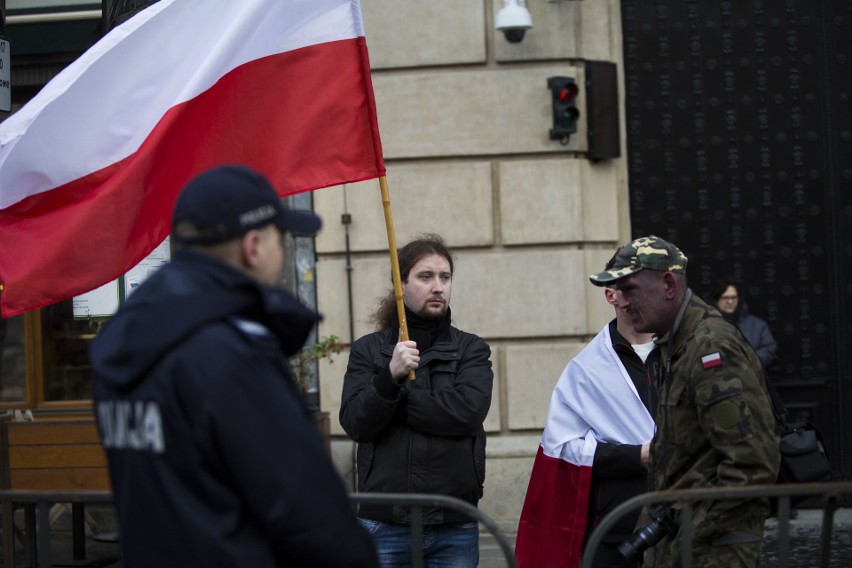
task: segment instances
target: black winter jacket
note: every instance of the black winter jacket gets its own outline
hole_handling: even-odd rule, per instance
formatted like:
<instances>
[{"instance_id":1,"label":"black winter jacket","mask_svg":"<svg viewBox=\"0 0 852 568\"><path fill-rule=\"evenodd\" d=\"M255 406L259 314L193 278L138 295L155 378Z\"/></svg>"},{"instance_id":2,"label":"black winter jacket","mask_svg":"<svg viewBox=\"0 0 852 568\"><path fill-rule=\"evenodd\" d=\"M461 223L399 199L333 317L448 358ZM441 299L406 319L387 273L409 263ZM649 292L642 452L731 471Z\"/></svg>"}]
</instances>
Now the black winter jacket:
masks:
<instances>
[{"instance_id":1,"label":"black winter jacket","mask_svg":"<svg viewBox=\"0 0 852 568\"><path fill-rule=\"evenodd\" d=\"M416 380L397 385L391 378L389 365L398 336L397 329L388 329L362 337L353 344L344 381L340 418L343 428L352 439L359 443L357 459L359 492L433 493L453 496L475 505L482 496L485 473L485 434L482 424L490 407L493 379L488 345L480 337L449 327L449 340L439 340L422 352ZM358 516L379 521L408 523L407 512L401 508L363 505ZM425 524L436 524L469 520L466 515L435 508L425 511Z\"/></svg>"},{"instance_id":2,"label":"black winter jacket","mask_svg":"<svg viewBox=\"0 0 852 568\"><path fill-rule=\"evenodd\" d=\"M209 256L180 249L173 260L135 291L92 344L90 353L95 375L94 394L97 420L108 458L121 534L122 560L124 567L166 567L377 566L376 556L368 536L354 518L345 490L326 452L317 429L288 368L288 356L299 350L318 317L285 291L267 287Z\"/></svg>"}]
</instances>

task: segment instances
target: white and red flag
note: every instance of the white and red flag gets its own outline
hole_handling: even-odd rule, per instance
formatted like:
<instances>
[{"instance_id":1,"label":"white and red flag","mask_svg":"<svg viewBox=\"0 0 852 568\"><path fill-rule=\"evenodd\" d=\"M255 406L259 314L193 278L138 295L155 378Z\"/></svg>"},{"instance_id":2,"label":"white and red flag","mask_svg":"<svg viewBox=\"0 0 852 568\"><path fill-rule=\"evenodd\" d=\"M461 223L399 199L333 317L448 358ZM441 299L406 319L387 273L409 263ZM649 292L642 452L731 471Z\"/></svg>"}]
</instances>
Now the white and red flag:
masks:
<instances>
[{"instance_id":1,"label":"white and red flag","mask_svg":"<svg viewBox=\"0 0 852 568\"><path fill-rule=\"evenodd\" d=\"M553 392L543 436L534 463L518 527L515 554L519 568L560 567L579 567L587 525L588 503L595 452L599 442L638 445L650 442L654 432L654 422L641 400L629 375L614 349L607 324L597 335L564 369Z\"/></svg>"},{"instance_id":2,"label":"white and red flag","mask_svg":"<svg viewBox=\"0 0 852 568\"><path fill-rule=\"evenodd\" d=\"M198 172L223 163L242 163L264 173L283 195L383 176L384 170L359 0L160 0L112 31L44 87L32 101L0 124L0 306L4 317L53 303L98 287L132 268L168 236L173 202L181 187Z\"/></svg>"}]
</instances>

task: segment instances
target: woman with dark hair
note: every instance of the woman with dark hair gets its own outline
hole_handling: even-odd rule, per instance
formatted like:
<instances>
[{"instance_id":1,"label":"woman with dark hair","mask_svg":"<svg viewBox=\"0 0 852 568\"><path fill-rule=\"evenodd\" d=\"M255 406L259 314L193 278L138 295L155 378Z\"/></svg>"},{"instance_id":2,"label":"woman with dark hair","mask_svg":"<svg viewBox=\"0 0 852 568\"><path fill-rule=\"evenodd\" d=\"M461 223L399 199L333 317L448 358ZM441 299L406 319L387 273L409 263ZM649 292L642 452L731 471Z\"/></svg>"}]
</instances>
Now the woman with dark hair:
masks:
<instances>
[{"instance_id":1,"label":"woman with dark hair","mask_svg":"<svg viewBox=\"0 0 852 568\"><path fill-rule=\"evenodd\" d=\"M736 325L756 352L763 366L767 367L775 360L777 353L777 344L766 321L756 316L749 314L746 303L741 293L741 284L733 279L728 278L717 281L713 291L716 306L726 320Z\"/></svg>"}]
</instances>

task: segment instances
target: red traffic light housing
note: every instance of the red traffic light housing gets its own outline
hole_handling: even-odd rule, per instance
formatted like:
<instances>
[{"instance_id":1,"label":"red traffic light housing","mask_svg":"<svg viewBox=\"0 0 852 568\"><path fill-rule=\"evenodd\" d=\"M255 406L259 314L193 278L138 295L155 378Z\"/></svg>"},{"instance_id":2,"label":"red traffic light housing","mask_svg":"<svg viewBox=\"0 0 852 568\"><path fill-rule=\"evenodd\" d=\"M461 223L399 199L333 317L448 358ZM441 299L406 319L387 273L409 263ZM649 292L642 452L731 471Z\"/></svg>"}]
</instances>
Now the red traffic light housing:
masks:
<instances>
[{"instance_id":1,"label":"red traffic light housing","mask_svg":"<svg viewBox=\"0 0 852 568\"><path fill-rule=\"evenodd\" d=\"M579 90L574 78L558 76L548 78L547 84L552 93L553 127L549 132L550 140L560 140L562 144L568 144L571 134L577 133L577 124L580 114L576 106L576 101Z\"/></svg>"}]
</instances>

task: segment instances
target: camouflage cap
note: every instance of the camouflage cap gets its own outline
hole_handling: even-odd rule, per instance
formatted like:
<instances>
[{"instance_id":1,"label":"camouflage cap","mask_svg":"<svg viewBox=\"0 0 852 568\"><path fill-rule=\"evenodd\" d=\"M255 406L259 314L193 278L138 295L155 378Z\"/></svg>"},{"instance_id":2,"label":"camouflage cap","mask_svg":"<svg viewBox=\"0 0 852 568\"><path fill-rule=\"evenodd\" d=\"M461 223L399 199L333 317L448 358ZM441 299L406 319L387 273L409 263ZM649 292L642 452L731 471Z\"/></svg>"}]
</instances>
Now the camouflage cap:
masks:
<instances>
[{"instance_id":1,"label":"camouflage cap","mask_svg":"<svg viewBox=\"0 0 852 568\"><path fill-rule=\"evenodd\" d=\"M687 264L687 257L674 245L654 235L639 238L619 249L604 271L590 276L590 281L597 286L605 286L617 280L646 268L652 270L667 272L685 273Z\"/></svg>"}]
</instances>

